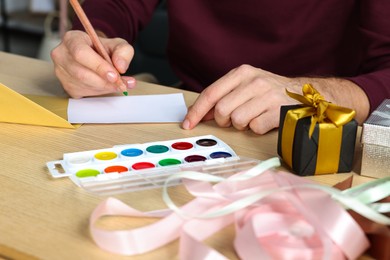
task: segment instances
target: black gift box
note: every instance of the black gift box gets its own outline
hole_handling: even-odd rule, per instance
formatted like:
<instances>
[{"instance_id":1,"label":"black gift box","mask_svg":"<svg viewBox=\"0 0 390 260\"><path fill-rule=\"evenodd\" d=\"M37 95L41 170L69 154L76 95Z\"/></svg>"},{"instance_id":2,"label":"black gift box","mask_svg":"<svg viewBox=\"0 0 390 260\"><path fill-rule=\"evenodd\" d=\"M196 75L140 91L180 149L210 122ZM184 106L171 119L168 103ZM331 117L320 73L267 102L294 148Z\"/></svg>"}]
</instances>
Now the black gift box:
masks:
<instances>
[{"instance_id":1,"label":"black gift box","mask_svg":"<svg viewBox=\"0 0 390 260\"><path fill-rule=\"evenodd\" d=\"M317 123L310 139L309 132L311 121L311 117L304 117L306 118L299 119L296 125L294 136L292 151L292 165L288 165L293 171L295 173L301 176L305 176L321 174L333 173L335 172L316 172L316 168L317 164L322 162L317 162L317 157L319 134L319 123ZM342 135L342 142L340 152L340 156L338 168L338 173L349 172L352 170L356 137L358 123L354 120L353 120L343 126ZM279 129L278 136L278 153L281 158L284 159L282 153L282 135L284 123L287 111L291 109L301 108L301 105L293 105L291 106L282 106L281 108ZM338 152L339 147L335 147L335 152Z\"/></svg>"}]
</instances>

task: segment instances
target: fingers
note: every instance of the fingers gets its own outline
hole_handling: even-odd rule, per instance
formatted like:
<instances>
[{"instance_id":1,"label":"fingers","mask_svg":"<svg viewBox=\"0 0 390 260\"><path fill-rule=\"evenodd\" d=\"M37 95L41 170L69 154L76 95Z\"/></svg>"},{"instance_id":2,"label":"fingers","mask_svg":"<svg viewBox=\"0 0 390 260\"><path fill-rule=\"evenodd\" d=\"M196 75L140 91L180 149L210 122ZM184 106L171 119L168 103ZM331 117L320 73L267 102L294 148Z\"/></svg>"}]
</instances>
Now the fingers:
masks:
<instances>
[{"instance_id":1,"label":"fingers","mask_svg":"<svg viewBox=\"0 0 390 260\"><path fill-rule=\"evenodd\" d=\"M234 110L231 115L231 120L233 127L241 131L250 129L257 134L264 134L275 128L277 128L279 124L280 112L280 106L276 104L277 100L271 96L266 95L263 97L258 97L254 98L247 102L243 104Z\"/></svg>"},{"instance_id":2,"label":"fingers","mask_svg":"<svg viewBox=\"0 0 390 260\"><path fill-rule=\"evenodd\" d=\"M183 129L192 129L202 119L214 117L217 124L222 127L227 127L232 126L239 130L245 130L249 129L258 134L263 134L279 126L280 110L280 106L292 103L291 99L285 94L285 87L289 79L246 65L244 65L232 71L215 83L211 85L204 91L200 95L192 107L189 108L189 111L183 124Z\"/></svg>"},{"instance_id":3,"label":"fingers","mask_svg":"<svg viewBox=\"0 0 390 260\"><path fill-rule=\"evenodd\" d=\"M214 118L217 124L222 127L228 127L233 124L235 127L242 124L238 124L236 123L242 121L249 116L248 115L247 112L251 113L255 110L250 110L249 108L253 102L250 101L253 99L251 92L246 90L251 88L247 85L240 84L240 85L218 101L214 109ZM243 129L247 126L243 125ZM237 128L237 129L241 130L241 127Z\"/></svg>"},{"instance_id":4,"label":"fingers","mask_svg":"<svg viewBox=\"0 0 390 260\"><path fill-rule=\"evenodd\" d=\"M189 109L185 119L183 122L182 127L187 130L194 128L207 114L207 119L212 119L211 112L217 104L233 90L241 81L240 74L236 74L236 68L218 80L214 83L208 87L200 94L195 102ZM226 123L222 118L219 119L221 124L226 125ZM225 114L221 108L218 114ZM225 106L219 105L220 108ZM215 112L213 112L213 113L215 117Z\"/></svg>"},{"instance_id":5,"label":"fingers","mask_svg":"<svg viewBox=\"0 0 390 260\"><path fill-rule=\"evenodd\" d=\"M63 85L64 89L73 97L77 97L106 94L118 91L117 81L119 80L120 76L118 72L126 71L129 64L133 56L133 48L122 39L102 39L103 44L113 58L113 65L106 61L93 49L91 40L86 33L79 31L70 31L65 34L63 42L53 50L51 54L55 67L56 74ZM122 80L129 89L135 87L135 78L127 77Z\"/></svg>"},{"instance_id":6,"label":"fingers","mask_svg":"<svg viewBox=\"0 0 390 260\"><path fill-rule=\"evenodd\" d=\"M83 34L83 37L77 38L71 36L69 40L65 38L65 42L67 43L68 52L74 62L68 65L69 69L67 70L71 71L74 67L74 63L79 64L90 70L98 75L104 80L114 83L116 82L120 76L116 68L108 62L102 57L92 48L90 40L87 35ZM111 42L111 47L117 43L117 40L103 39L106 42ZM85 80L85 77L80 77L80 80ZM118 55L116 55L118 61ZM70 74L74 75L73 73Z\"/></svg>"},{"instance_id":7,"label":"fingers","mask_svg":"<svg viewBox=\"0 0 390 260\"><path fill-rule=\"evenodd\" d=\"M136 79L134 77L124 76L123 75L122 79L125 84L129 90L132 89L134 89L136 86Z\"/></svg>"},{"instance_id":8,"label":"fingers","mask_svg":"<svg viewBox=\"0 0 390 260\"><path fill-rule=\"evenodd\" d=\"M100 95L105 94L112 93L115 88L113 84L108 82L104 80L95 73L75 63L71 70L67 70L60 66L56 66L55 71L58 77L64 88L69 95L74 98L80 98L86 96Z\"/></svg>"},{"instance_id":9,"label":"fingers","mask_svg":"<svg viewBox=\"0 0 390 260\"><path fill-rule=\"evenodd\" d=\"M248 126L248 128L252 130L253 132L257 134L262 135L268 132L273 129L277 128L279 126L279 122L280 114L278 110L271 110L266 112L251 120Z\"/></svg>"},{"instance_id":10,"label":"fingers","mask_svg":"<svg viewBox=\"0 0 390 260\"><path fill-rule=\"evenodd\" d=\"M133 58L134 54L134 50L131 45L130 45L124 40L119 38L111 39L104 39L103 37L102 42L107 48L109 52L110 54L111 52L111 57L113 64L117 70L121 73L125 73L127 70L129 66L130 62Z\"/></svg>"},{"instance_id":11,"label":"fingers","mask_svg":"<svg viewBox=\"0 0 390 260\"><path fill-rule=\"evenodd\" d=\"M230 120L233 127L239 130L245 130L249 129L249 125L252 120L257 117L261 115L264 111L261 110L261 106L258 105L260 101L260 99L256 99L254 98L239 106L234 110L232 112L230 116Z\"/></svg>"}]
</instances>

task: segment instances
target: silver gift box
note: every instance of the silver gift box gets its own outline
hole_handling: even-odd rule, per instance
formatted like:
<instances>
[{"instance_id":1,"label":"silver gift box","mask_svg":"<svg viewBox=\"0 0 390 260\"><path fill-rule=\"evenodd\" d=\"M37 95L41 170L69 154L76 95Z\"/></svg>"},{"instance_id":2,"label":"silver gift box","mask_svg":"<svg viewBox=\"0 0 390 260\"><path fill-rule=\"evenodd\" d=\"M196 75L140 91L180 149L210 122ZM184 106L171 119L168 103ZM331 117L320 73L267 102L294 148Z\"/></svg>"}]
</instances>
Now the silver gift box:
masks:
<instances>
[{"instance_id":1,"label":"silver gift box","mask_svg":"<svg viewBox=\"0 0 390 260\"><path fill-rule=\"evenodd\" d=\"M362 139L361 139L363 147L362 160L361 175L377 178L381 178L390 176L390 99L386 99L381 104L369 117L363 125L362 135Z\"/></svg>"}]
</instances>

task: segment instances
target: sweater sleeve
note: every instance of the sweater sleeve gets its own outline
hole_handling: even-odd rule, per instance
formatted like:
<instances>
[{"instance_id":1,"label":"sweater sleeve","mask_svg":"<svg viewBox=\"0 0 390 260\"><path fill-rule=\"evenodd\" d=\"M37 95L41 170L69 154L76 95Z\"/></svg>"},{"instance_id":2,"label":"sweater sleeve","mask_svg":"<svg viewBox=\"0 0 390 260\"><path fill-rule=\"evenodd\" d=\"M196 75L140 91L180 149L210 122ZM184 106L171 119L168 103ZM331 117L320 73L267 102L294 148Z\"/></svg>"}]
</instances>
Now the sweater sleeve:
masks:
<instances>
[{"instance_id":1,"label":"sweater sleeve","mask_svg":"<svg viewBox=\"0 0 390 260\"><path fill-rule=\"evenodd\" d=\"M360 27L359 29L363 39L362 44L362 63L360 67L360 75L348 78L349 79L361 87L365 92L369 99L370 105L370 112L377 108L382 101L387 98L390 98L390 21L388 13L390 9L390 0L362 0L360 8Z\"/></svg>"},{"instance_id":2,"label":"sweater sleeve","mask_svg":"<svg viewBox=\"0 0 390 260\"><path fill-rule=\"evenodd\" d=\"M82 5L86 14L94 28L103 32L109 37L119 37L125 39L131 43L135 40L139 30L140 30L147 25L151 18L154 10L158 4L159 0L150 0L146 1L136 0L101 0L97 1L93 0L85 0ZM78 30L84 30L83 26L76 16L73 22L73 29Z\"/></svg>"}]
</instances>

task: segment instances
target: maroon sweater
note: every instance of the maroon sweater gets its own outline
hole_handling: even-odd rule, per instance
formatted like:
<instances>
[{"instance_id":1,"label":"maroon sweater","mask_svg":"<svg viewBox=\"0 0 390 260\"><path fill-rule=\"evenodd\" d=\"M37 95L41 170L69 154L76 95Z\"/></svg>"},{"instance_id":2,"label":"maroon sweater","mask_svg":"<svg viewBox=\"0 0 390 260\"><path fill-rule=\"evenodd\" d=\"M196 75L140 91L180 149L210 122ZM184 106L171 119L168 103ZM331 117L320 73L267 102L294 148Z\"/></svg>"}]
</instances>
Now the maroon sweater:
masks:
<instances>
[{"instance_id":1,"label":"maroon sweater","mask_svg":"<svg viewBox=\"0 0 390 260\"><path fill-rule=\"evenodd\" d=\"M369 97L371 110L375 109L383 99L390 98L390 21L389 16L390 0L246 0L242 1L232 0L167 0L168 5L170 32L167 50L172 68L188 89L199 92L232 69L242 64L248 64L278 74L291 77L302 76L314 76L325 77L330 76L347 78L359 85ZM110 37L122 37L130 42L134 41L138 33L149 21L159 0L85 0L84 5L85 10L95 28L104 32ZM80 23L75 21L75 29L82 29Z\"/></svg>"}]
</instances>

